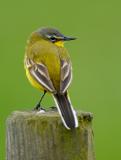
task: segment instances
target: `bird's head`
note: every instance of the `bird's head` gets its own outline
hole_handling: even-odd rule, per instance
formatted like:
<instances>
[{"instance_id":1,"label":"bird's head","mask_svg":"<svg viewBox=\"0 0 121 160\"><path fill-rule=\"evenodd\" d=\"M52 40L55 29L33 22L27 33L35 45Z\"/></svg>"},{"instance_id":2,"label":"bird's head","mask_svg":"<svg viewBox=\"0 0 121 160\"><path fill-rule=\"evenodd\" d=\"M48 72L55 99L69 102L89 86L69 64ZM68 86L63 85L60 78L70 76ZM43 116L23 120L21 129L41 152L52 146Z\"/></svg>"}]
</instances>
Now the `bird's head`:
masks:
<instances>
[{"instance_id":1,"label":"bird's head","mask_svg":"<svg viewBox=\"0 0 121 160\"><path fill-rule=\"evenodd\" d=\"M76 40L74 39L77 39L73 37L69 37L65 36L58 31L57 29L51 28L42 28L36 31L36 33L41 37L46 40L51 42L60 47L63 47L64 45L64 41Z\"/></svg>"}]
</instances>

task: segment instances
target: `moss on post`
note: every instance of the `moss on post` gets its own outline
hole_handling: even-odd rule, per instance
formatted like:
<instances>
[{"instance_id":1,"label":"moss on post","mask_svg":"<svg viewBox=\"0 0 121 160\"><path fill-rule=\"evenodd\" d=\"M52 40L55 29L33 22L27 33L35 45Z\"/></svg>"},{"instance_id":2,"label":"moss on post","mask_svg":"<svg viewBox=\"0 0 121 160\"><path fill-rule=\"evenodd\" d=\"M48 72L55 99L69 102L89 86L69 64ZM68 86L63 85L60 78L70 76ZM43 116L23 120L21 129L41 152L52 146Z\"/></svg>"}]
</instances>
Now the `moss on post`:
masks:
<instances>
[{"instance_id":1,"label":"moss on post","mask_svg":"<svg viewBox=\"0 0 121 160\"><path fill-rule=\"evenodd\" d=\"M79 124L79 128L71 130L67 130L63 125L61 121L60 117L57 112L53 112L51 111L45 113L29 112L23 112L17 111L7 118L7 160L94 160L93 137L92 129L91 124L92 118L92 114L88 113L80 112L78 114Z\"/></svg>"}]
</instances>

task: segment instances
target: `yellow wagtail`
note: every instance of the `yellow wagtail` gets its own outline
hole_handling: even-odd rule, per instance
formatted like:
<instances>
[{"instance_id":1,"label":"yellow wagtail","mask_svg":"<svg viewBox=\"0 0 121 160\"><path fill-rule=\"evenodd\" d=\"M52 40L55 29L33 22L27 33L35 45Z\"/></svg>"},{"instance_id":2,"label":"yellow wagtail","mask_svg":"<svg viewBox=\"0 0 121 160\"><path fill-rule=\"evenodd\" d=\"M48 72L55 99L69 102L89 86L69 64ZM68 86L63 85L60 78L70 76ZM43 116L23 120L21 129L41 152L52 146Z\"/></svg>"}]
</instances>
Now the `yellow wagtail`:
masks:
<instances>
[{"instance_id":1,"label":"yellow wagtail","mask_svg":"<svg viewBox=\"0 0 121 160\"><path fill-rule=\"evenodd\" d=\"M63 122L63 123L67 129L70 129L78 127L78 122L77 118L76 113L72 106L67 90L71 82L72 78L72 68L71 61L69 55L69 54L66 48L64 48L64 41L66 41L75 40L76 38L71 37L67 37L62 34L57 30L52 28L42 28L32 33L28 41L25 56L24 63L27 77L32 85L38 89L44 92L44 93L40 100L35 109L40 111L41 107L40 104L46 92L48 92L52 94L56 105Z\"/></svg>"}]
</instances>

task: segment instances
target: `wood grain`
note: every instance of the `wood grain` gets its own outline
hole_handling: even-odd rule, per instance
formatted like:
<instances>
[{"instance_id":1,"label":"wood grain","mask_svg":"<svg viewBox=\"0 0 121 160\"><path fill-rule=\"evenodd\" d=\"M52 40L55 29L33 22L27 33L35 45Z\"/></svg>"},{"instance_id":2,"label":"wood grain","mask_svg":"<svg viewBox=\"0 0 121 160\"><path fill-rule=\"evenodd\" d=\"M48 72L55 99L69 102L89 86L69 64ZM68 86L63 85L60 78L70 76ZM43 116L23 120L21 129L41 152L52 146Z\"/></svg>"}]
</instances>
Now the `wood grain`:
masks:
<instances>
[{"instance_id":1,"label":"wood grain","mask_svg":"<svg viewBox=\"0 0 121 160\"><path fill-rule=\"evenodd\" d=\"M57 112L50 111L45 113L29 112L24 112L16 111L9 116L6 123L7 127L7 160L95 160L94 153L93 141L92 120L92 113L78 112L79 125L79 128L71 130L67 130L63 125L61 121L60 117Z\"/></svg>"}]
</instances>

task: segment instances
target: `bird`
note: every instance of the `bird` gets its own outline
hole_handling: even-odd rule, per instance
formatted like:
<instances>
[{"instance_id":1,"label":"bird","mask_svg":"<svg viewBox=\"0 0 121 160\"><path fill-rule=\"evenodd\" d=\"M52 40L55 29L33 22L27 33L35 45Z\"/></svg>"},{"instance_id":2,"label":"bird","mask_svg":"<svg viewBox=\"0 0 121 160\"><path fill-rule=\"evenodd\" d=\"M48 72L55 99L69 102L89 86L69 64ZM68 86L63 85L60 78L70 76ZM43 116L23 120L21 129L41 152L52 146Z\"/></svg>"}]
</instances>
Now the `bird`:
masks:
<instances>
[{"instance_id":1,"label":"bird","mask_svg":"<svg viewBox=\"0 0 121 160\"><path fill-rule=\"evenodd\" d=\"M41 104L42 100L44 97L46 93L50 93L52 96L55 102L55 104L59 113L61 118L64 125L67 129L73 129L78 127L78 121L77 114L73 107L69 96L68 89L71 83L72 79L72 63L68 51L64 46L64 42L67 41L75 40L77 38L73 37L69 37L62 34L58 29L50 27L42 27L32 32L27 42L25 53L24 62L24 66L26 73L26 75L28 79L32 86L38 89L43 92L43 94L40 100L37 104L34 109L38 111L42 110Z\"/></svg>"}]
</instances>

